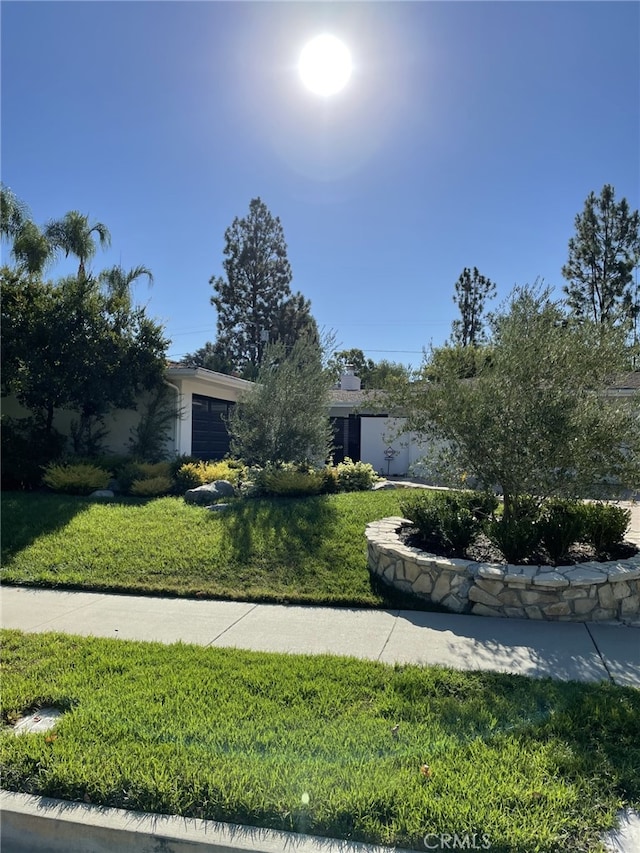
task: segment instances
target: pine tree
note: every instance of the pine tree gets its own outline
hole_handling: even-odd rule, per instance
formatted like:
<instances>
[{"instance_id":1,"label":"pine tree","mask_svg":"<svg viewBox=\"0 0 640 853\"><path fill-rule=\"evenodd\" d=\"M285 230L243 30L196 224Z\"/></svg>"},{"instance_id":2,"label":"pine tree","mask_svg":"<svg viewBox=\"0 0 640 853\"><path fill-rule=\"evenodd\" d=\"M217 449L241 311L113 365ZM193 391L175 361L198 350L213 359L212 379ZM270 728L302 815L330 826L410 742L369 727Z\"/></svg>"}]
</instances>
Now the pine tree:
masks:
<instances>
[{"instance_id":1,"label":"pine tree","mask_svg":"<svg viewBox=\"0 0 640 853\"><path fill-rule=\"evenodd\" d=\"M575 217L576 235L569 240L569 256L567 264L562 268L562 274L568 283L564 288L570 310L577 318L587 318L599 323L632 322L640 311L640 301L633 285L633 269L640 261L640 218L638 210L631 212L626 198L616 204L614 187L606 184L598 197L591 191L585 202L583 212Z\"/></svg>"},{"instance_id":2,"label":"pine tree","mask_svg":"<svg viewBox=\"0 0 640 853\"><path fill-rule=\"evenodd\" d=\"M292 273L287 256L287 248L280 219L273 216L259 197L250 202L248 215L244 218L236 217L225 233L224 263L225 277L212 277L210 281L216 293L210 300L217 310L217 346L230 364L247 378L255 378L267 345L281 339L289 348L304 333L317 337L317 329L310 313L310 303L298 293L293 295L290 288Z\"/></svg>"},{"instance_id":3,"label":"pine tree","mask_svg":"<svg viewBox=\"0 0 640 853\"><path fill-rule=\"evenodd\" d=\"M494 296L496 291L496 285L480 273L475 266L471 271L468 267L464 269L455 285L455 293L453 300L458 306L461 315L460 319L452 321L452 342L463 347L476 345L482 342L484 335L484 307L486 299Z\"/></svg>"}]
</instances>

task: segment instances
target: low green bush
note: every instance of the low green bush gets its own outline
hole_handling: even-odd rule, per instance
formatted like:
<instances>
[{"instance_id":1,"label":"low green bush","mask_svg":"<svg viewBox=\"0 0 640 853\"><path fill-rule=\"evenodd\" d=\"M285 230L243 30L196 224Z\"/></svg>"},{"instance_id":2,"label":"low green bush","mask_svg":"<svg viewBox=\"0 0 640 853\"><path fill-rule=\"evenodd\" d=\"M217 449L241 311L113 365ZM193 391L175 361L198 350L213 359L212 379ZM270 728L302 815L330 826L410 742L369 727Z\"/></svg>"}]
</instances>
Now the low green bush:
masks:
<instances>
[{"instance_id":1,"label":"low green bush","mask_svg":"<svg viewBox=\"0 0 640 853\"><path fill-rule=\"evenodd\" d=\"M480 532L480 521L469 508L470 500L463 492L429 492L421 490L400 499L400 508L403 515L411 520L419 530L427 548L448 554L465 552Z\"/></svg>"},{"instance_id":2,"label":"low green bush","mask_svg":"<svg viewBox=\"0 0 640 853\"><path fill-rule=\"evenodd\" d=\"M46 468L43 478L44 484L54 491L68 494L87 495L96 490L105 489L110 481L110 473L96 466L88 464L52 464Z\"/></svg>"},{"instance_id":3,"label":"low green bush","mask_svg":"<svg viewBox=\"0 0 640 853\"><path fill-rule=\"evenodd\" d=\"M541 537L541 542L553 562L558 563L566 557L569 550L573 544L582 540L584 535L585 523L584 505L572 500L553 499L548 501L544 504L538 526Z\"/></svg>"},{"instance_id":4,"label":"low green bush","mask_svg":"<svg viewBox=\"0 0 640 853\"><path fill-rule=\"evenodd\" d=\"M226 480L237 486L241 469L235 465L231 465L229 461L209 462L199 460L194 462L188 462L182 465L175 474L176 491L181 492L219 480Z\"/></svg>"},{"instance_id":5,"label":"low green bush","mask_svg":"<svg viewBox=\"0 0 640 853\"><path fill-rule=\"evenodd\" d=\"M142 462L128 457L113 471L122 492L139 495L144 494L139 491L133 491L133 484L148 480L154 480L158 478L168 479L173 487L172 467L170 462L164 461L153 463ZM140 484L135 489L141 489Z\"/></svg>"},{"instance_id":6,"label":"low green bush","mask_svg":"<svg viewBox=\"0 0 640 853\"><path fill-rule=\"evenodd\" d=\"M599 503L585 503L582 507L585 540L591 544L598 554L606 554L624 541L624 537L631 520L631 511L615 505Z\"/></svg>"},{"instance_id":7,"label":"low green bush","mask_svg":"<svg viewBox=\"0 0 640 853\"><path fill-rule=\"evenodd\" d=\"M262 471L260 478L261 484L265 494L279 496L298 496L317 495L322 491L325 484L325 471L305 466L299 466L294 463L287 463L280 466L274 465L267 465Z\"/></svg>"},{"instance_id":8,"label":"low green bush","mask_svg":"<svg viewBox=\"0 0 640 853\"><path fill-rule=\"evenodd\" d=\"M354 491L364 491L370 489L378 479L372 464L361 462L353 462L349 457L345 457L343 461L336 466L338 490L347 492Z\"/></svg>"},{"instance_id":9,"label":"low green bush","mask_svg":"<svg viewBox=\"0 0 640 853\"><path fill-rule=\"evenodd\" d=\"M541 544L542 529L539 523L540 510L538 502L533 498L521 498L518 514L507 518L503 515L499 518L490 518L484 524L484 532L493 544L499 549L506 560L511 563L518 563L531 556Z\"/></svg>"},{"instance_id":10,"label":"low green bush","mask_svg":"<svg viewBox=\"0 0 640 853\"><path fill-rule=\"evenodd\" d=\"M167 494L173 487L173 481L171 477L160 474L155 476L138 479L131 484L130 493L135 496L144 497L154 497Z\"/></svg>"}]
</instances>

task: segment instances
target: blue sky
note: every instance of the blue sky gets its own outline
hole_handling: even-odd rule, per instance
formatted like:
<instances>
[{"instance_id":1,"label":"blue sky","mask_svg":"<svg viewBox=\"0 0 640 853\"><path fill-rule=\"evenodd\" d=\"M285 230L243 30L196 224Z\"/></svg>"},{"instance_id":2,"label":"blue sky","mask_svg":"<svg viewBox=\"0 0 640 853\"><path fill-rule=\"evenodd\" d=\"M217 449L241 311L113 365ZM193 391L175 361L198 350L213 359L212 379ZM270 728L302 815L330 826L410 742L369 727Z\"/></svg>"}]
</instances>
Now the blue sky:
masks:
<instances>
[{"instance_id":1,"label":"blue sky","mask_svg":"<svg viewBox=\"0 0 640 853\"><path fill-rule=\"evenodd\" d=\"M153 288L138 283L135 294L166 327L174 358L215 339L216 312L210 304L210 276L222 274L224 230L258 195L282 221L293 271L292 287L309 298L319 326L334 330L340 347L360 347L368 356L418 365L423 347L445 342L457 313L452 300L454 284L464 266L475 266L498 284L498 300L513 288L541 277L560 292L568 241L588 193L610 182L635 210L640 204L640 4L632 2L259 2L10 2L2 1L2 181L28 204L40 224L75 208L110 227L113 248L97 255L92 267L147 265L155 275ZM350 82L340 94L325 100L309 93L298 79L297 60L304 43L320 32L332 32L348 45L355 65ZM63 262L49 271L53 278L68 271Z\"/></svg>"}]
</instances>

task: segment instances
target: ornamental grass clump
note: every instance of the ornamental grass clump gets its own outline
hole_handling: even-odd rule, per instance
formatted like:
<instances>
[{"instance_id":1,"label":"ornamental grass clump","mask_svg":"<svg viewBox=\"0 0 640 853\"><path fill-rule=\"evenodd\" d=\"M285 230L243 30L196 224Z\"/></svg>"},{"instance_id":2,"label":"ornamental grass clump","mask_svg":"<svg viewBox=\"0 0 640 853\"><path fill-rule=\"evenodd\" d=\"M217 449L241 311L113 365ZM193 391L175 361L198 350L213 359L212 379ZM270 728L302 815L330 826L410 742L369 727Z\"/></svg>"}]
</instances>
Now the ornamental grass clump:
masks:
<instances>
[{"instance_id":1,"label":"ornamental grass clump","mask_svg":"<svg viewBox=\"0 0 640 853\"><path fill-rule=\"evenodd\" d=\"M94 465L84 464L55 464L47 466L43 478L43 483L54 491L67 494L88 495L94 491L106 488L110 480L110 473Z\"/></svg>"}]
</instances>

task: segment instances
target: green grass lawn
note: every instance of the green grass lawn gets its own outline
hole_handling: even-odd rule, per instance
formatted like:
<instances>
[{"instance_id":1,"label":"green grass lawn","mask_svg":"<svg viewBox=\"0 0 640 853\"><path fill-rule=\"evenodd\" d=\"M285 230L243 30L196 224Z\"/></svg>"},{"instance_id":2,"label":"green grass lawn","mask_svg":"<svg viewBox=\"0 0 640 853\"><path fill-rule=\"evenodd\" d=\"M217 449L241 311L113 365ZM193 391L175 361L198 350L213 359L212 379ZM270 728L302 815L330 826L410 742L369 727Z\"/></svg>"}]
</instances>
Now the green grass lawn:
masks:
<instances>
[{"instance_id":1,"label":"green grass lawn","mask_svg":"<svg viewBox=\"0 0 640 853\"><path fill-rule=\"evenodd\" d=\"M0 767L5 788L116 807L205 818L424 849L425 833L485 834L493 851L585 851L598 849L598 833L613 823L615 811L623 803L640 805L640 692L607 684L565 683L489 673L467 673L322 656L293 656L45 634L31 635L4 630L2 716L5 725L27 710L51 704L67 711L52 732L16 736L5 726L0 734ZM430 775L420 772L427 763Z\"/></svg>"},{"instance_id":2,"label":"green grass lawn","mask_svg":"<svg viewBox=\"0 0 640 853\"><path fill-rule=\"evenodd\" d=\"M371 582L366 564L365 527L368 521L399 513L397 491L352 493L299 499L244 500L233 503L230 509L220 514L185 504L181 498L169 497L147 501L127 499L101 504L83 498L41 493L5 493L2 500L2 580L6 582L70 588L204 596L246 600L279 601L364 606L384 606L400 600Z\"/></svg>"}]
</instances>

